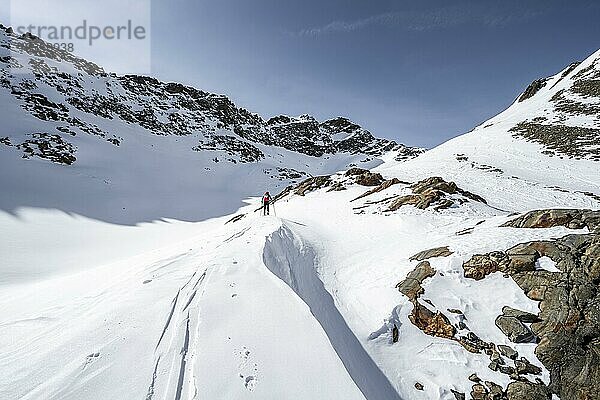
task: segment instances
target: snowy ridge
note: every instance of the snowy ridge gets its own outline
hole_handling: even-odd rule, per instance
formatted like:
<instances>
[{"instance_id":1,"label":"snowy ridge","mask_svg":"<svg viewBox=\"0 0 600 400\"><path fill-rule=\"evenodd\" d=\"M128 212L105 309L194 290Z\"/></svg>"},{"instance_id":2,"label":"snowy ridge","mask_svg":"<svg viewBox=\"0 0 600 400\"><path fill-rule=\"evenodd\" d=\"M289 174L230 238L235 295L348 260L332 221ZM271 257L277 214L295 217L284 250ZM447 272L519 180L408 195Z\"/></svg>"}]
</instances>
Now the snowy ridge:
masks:
<instances>
[{"instance_id":1,"label":"snowy ridge","mask_svg":"<svg viewBox=\"0 0 600 400\"><path fill-rule=\"evenodd\" d=\"M184 85L143 76L119 76L105 72L102 68L60 50L29 34L17 36L8 28L0 27L0 103L4 116L0 139L2 179L14 196L0 198L0 208L14 213L19 206L52 207L112 222L131 224L168 217L183 220L197 220L233 212L243 204L239 200L256 194L268 185L275 190L312 175L335 172L356 165L371 167L381 163L380 157L387 152L407 160L423 151L373 137L371 133L343 117L320 123L310 116L295 118L282 116L266 121L257 115L237 106L225 96L209 93ZM194 188L188 195L197 201L192 204L173 204L173 196L183 188ZM157 199L155 208L142 209L136 205L149 197ZM91 203L77 199L77 193L96 193ZM144 193L129 190L142 180ZM206 205L203 211L198 211L197 202ZM66 187L62 196L55 187ZM18 177L8 172L22 170ZM226 199L222 192L230 192Z\"/></svg>"},{"instance_id":2,"label":"snowy ridge","mask_svg":"<svg viewBox=\"0 0 600 400\"><path fill-rule=\"evenodd\" d=\"M600 181L596 156L596 145L600 139L600 112L593 107L600 102L600 92L586 98L590 108L585 113L561 110L554 99L558 93L568 99L579 99L580 95L572 93L578 82L587 82L594 87L600 82L596 78L600 72L600 50L574 68L570 67L545 80L546 84L532 96L520 102L516 100L508 109L475 128L470 132L449 141L413 160L409 160L405 165L388 162L381 166L380 171L400 178L438 176L454 181L462 187L480 195L489 200L491 204L504 210L517 212L537 208L548 208L560 206L583 208L597 207ZM525 123L542 124L539 135L524 135L518 132L518 127ZM511 201L497 195L500 187ZM558 134L552 129L567 128L567 133ZM581 132L576 129L588 129ZM571 152L568 147L576 149Z\"/></svg>"},{"instance_id":3,"label":"snowy ridge","mask_svg":"<svg viewBox=\"0 0 600 400\"><path fill-rule=\"evenodd\" d=\"M325 288L319 277L315 268L316 256L313 249L305 243L284 223L280 228L268 237L263 257L266 266L278 277L289 285L294 291L307 305L328 336L329 340L354 382L368 399L400 399L399 395L365 350L338 310L331 295Z\"/></svg>"}]
</instances>

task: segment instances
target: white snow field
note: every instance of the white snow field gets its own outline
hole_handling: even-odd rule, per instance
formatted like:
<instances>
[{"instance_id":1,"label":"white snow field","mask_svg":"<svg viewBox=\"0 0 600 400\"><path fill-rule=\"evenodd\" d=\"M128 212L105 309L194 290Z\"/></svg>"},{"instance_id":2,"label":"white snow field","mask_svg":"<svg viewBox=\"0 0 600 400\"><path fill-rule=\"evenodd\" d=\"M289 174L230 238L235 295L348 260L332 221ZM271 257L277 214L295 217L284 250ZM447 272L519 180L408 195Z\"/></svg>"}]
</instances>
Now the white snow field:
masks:
<instances>
[{"instance_id":1,"label":"white snow field","mask_svg":"<svg viewBox=\"0 0 600 400\"><path fill-rule=\"evenodd\" d=\"M438 275L424 282L424 297L441 310L462 309L471 329L485 341L509 345L538 366L534 343L513 344L493 323L504 305L537 313L539 304L527 298L514 281L497 272L480 281L464 278L462 263L473 255L508 248L519 243L585 232L566 228L526 229L499 227L518 213L540 208L600 208L600 162L545 155L542 146L512 136L508 130L516 124L544 113L552 96L572 84L572 76L593 64L600 56L599 51L562 78L559 72L534 96L513 106L470 132L406 162L393 161L394 154L362 163L385 177L413 182L436 175L486 199L488 203L470 202L438 211L407 206L390 213L378 200L409 192L408 184L399 184L359 200L351 201L369 189L352 183L343 191L314 190L303 196L291 194L274 203L271 216L260 216L257 198L248 197L249 189L279 191L285 182L269 183L262 169L281 165L315 174L333 173L365 159L362 155L341 154L318 158L278 149L261 148L273 158L253 165L212 164L206 155L185 153L193 139L128 133L121 152L85 152L85 137L77 139L83 153L74 166L60 166L38 159L22 160L15 151L0 146L0 184L3 188L0 216L0 399L88 400L111 399L179 400L206 399L283 399L454 400L451 389L469 394L471 372L506 387L510 377L488 369L489 357L468 352L454 341L426 335L407 320L412 304L394 287L418 264L409 257L422 250L446 245L454 254L429 260ZM0 94L2 115L18 114L11 97ZM578 126L599 127L593 115L566 121ZM37 119L11 120L13 129L36 128ZM554 261L540 258L539 268L555 271ZM392 342L393 326L398 327L398 342ZM550 375L545 369L540 377L547 383ZM456 234L472 227L470 235ZM245 213L237 222L229 219Z\"/></svg>"},{"instance_id":2,"label":"white snow field","mask_svg":"<svg viewBox=\"0 0 600 400\"><path fill-rule=\"evenodd\" d=\"M2 306L0 398L53 399L153 398L158 399L215 398L239 398L249 395L259 398L363 398L307 306L280 280L266 268L263 259L264 237L280 227L276 218L250 220L245 226L223 226L224 218L180 228L188 234L186 238L141 254L72 274L26 283L3 285L0 296Z\"/></svg>"},{"instance_id":3,"label":"white snow field","mask_svg":"<svg viewBox=\"0 0 600 400\"><path fill-rule=\"evenodd\" d=\"M506 248L523 241L558 237L570 232L564 228L525 230L497 227L509 218L490 208L437 211L414 211L398 214L354 214L352 199L365 190L354 186L347 191L293 196L274 205L278 216L263 217L252 211L256 205L247 206L248 216L235 223L224 224L228 217L191 224L172 221L161 244L148 251L136 243L137 239L167 226L113 227L113 241L106 239L83 245L90 255L89 264L83 258L77 271L3 283L0 292L0 373L0 398L47 399L92 399L115 398L181 399L188 398L233 399L248 397L264 399L362 398L375 399L452 399L451 388L467 392L470 386L466 378L473 371L502 385L509 382L490 370L486 377L487 356L470 354L454 342L427 336L408 322L409 301L393 287L417 264L407 259L419 250L446 244L455 252L451 257L431 260L433 267L445 276L425 285L426 297L439 307L463 309L472 329L487 340L511 345L532 361L535 344L513 345L492 323L504 305L535 312L537 304L527 299L513 281L498 274L478 282L463 278L461 264L473 254ZM101 249L131 242L140 252L104 264ZM105 223L65 216L86 225L89 232L106 230ZM483 220L467 238L454 233ZM391 326L394 322L399 328L399 343L391 344ZM32 242L31 258L36 265L44 265ZM414 390L415 381L426 386L423 392ZM137 229L129 235L118 230Z\"/></svg>"}]
</instances>

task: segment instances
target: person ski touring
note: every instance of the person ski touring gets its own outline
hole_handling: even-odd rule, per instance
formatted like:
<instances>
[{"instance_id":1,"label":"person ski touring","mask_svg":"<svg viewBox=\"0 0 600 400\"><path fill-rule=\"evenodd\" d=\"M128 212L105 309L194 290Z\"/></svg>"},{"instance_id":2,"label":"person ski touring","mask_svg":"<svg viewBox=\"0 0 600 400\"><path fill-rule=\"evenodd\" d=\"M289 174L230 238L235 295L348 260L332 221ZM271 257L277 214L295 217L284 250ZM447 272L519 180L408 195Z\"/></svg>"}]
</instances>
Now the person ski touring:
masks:
<instances>
[{"instance_id":1,"label":"person ski touring","mask_svg":"<svg viewBox=\"0 0 600 400\"><path fill-rule=\"evenodd\" d=\"M268 191L263 195L262 200L263 215L268 215L270 214L269 205L271 201L271 197L269 192Z\"/></svg>"}]
</instances>

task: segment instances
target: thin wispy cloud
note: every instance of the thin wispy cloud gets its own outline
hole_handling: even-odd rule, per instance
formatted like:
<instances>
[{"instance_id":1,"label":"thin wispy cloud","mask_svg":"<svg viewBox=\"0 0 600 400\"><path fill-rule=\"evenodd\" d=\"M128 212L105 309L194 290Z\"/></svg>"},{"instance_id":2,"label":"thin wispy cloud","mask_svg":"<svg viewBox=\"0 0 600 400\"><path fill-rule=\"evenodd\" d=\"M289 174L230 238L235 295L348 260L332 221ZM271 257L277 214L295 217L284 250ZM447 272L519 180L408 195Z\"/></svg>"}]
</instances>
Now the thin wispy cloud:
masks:
<instances>
[{"instance_id":1,"label":"thin wispy cloud","mask_svg":"<svg viewBox=\"0 0 600 400\"><path fill-rule=\"evenodd\" d=\"M333 21L325 25L303 29L294 33L295 36L304 37L316 37L338 33L347 33L362 30L370 27L381 26L397 27L409 31L424 31L448 28L469 23L474 23L490 27L507 25L511 23L527 20L542 14L545 10L540 8L535 10L527 9L521 6L512 7L508 10L498 8L479 6L461 7L442 8L425 12L389 12L350 21L339 20Z\"/></svg>"}]
</instances>

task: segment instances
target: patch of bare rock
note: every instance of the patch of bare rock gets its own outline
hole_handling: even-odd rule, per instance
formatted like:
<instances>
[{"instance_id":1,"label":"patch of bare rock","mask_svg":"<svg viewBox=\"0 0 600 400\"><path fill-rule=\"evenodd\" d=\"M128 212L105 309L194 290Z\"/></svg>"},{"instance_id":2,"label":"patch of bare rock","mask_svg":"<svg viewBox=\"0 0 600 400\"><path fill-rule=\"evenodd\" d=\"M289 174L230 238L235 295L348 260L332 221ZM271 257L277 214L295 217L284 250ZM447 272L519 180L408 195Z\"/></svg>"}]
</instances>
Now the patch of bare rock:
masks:
<instances>
[{"instance_id":1,"label":"patch of bare rock","mask_svg":"<svg viewBox=\"0 0 600 400\"><path fill-rule=\"evenodd\" d=\"M474 373L468 378L475 383L470 394L470 399L495 400L523 400L531 398L550 399L550 391L537 377L534 383L527 377L541 375L541 368L531 363L524 357L519 357L518 352L508 346L485 342L469 329L465 323L466 318L460 310L450 309L449 312L458 315L458 324L454 325L444 313L436 309L434 304L427 300L419 301L425 291L422 285L425 280L434 276L436 272L427 261L422 261L396 286L400 292L407 296L409 300L413 305L413 309L408 318L412 324L428 335L455 341L472 353L483 353L490 357L489 369L510 376L513 381L506 389L491 381L482 382ZM538 321L538 316L506 306L503 310L503 317L514 319L518 324L522 324L532 339L534 334L523 323ZM467 394L452 390L456 399L465 399ZM393 332L393 343L399 340L398 329L394 325ZM511 385L515 382L520 382L517 386ZM542 395L546 397L536 397Z\"/></svg>"},{"instance_id":2,"label":"patch of bare rock","mask_svg":"<svg viewBox=\"0 0 600 400\"><path fill-rule=\"evenodd\" d=\"M419 209L426 209L432 206L436 211L442 209L450 208L458 204L462 204L470 200L487 204L484 198L460 188L453 182L448 182L440 177L430 177L411 185L412 194L399 196L392 200L388 207L388 211L396 211L401 207L407 205L412 205Z\"/></svg>"},{"instance_id":3,"label":"patch of bare rock","mask_svg":"<svg viewBox=\"0 0 600 400\"><path fill-rule=\"evenodd\" d=\"M532 211L508 222L502 226L522 228L543 228L562 226L575 229L586 228L592 233L582 234L572 234L556 240L523 243L505 251L496 251L482 255L476 255L463 264L465 277L479 280L494 272L500 271L510 276L531 300L540 301L540 313L536 315L505 308L502 315L496 319L496 325L514 342L539 341L535 351L537 357L550 372L550 383L547 390L538 387L526 397L515 397L516 393L531 390L533 383L516 382L510 384L507 393L516 398L546 399L554 392L563 399L577 399L590 400L596 398L600 392L600 211L554 209ZM536 268L536 261L542 257L548 257L554 261L559 272L552 272ZM522 370L527 370L528 366L516 365Z\"/></svg>"}]
</instances>

